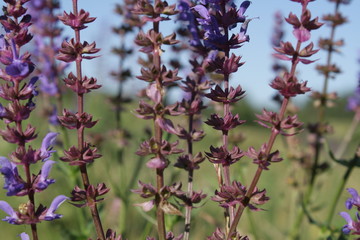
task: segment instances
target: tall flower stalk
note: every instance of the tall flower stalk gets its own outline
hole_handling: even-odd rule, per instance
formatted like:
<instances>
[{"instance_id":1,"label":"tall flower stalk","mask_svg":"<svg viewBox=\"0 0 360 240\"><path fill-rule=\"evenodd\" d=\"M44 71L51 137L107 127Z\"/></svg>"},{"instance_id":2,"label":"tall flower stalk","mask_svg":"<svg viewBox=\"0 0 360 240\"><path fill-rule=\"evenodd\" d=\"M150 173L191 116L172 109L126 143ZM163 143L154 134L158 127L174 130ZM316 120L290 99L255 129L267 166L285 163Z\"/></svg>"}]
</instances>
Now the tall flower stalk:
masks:
<instances>
[{"instance_id":1,"label":"tall flower stalk","mask_svg":"<svg viewBox=\"0 0 360 240\"><path fill-rule=\"evenodd\" d=\"M92 22L96 19L89 16L89 13L82 9L78 11L78 0L73 0L73 12L68 13L64 12L59 18L65 25L69 26L74 30L75 38L63 42L61 46L60 53L56 58L65 62L75 62L76 66L76 74L70 73L63 81L67 87L76 93L77 97L77 112L73 113L65 109L63 111L63 115L58 117L59 121L65 128L77 130L77 146L72 146L67 150L64 151L65 156L60 159L72 165L79 166L84 189L76 186L72 192L72 200L75 206L80 207L86 206L89 207L98 239L105 240L105 234L102 225L97 206L98 202L103 200L98 198L107 193L109 190L104 183L97 184L97 187L91 184L87 169L87 165L93 163L95 159L102 157L97 152L97 148L93 146L89 143L85 142L84 133L85 128L91 128L98 122L92 120L92 115L84 111L84 95L102 86L97 84L97 80L92 77L83 76L82 67L82 63L83 59L91 59L95 58L94 54L98 53L100 49L96 48L96 43L81 42L80 37L80 31L88 26L85 25Z\"/></svg>"},{"instance_id":2,"label":"tall flower stalk","mask_svg":"<svg viewBox=\"0 0 360 240\"><path fill-rule=\"evenodd\" d=\"M56 0L43 0L39 1L29 1L29 10L32 15L35 16L31 30L35 35L35 46L33 49L32 53L35 58L35 64L41 68L37 70L38 72L40 83L39 89L44 101L44 112L46 117L48 117L49 123L53 125L59 125L58 118L57 120L58 110L62 110L62 95L60 87L60 78L63 76L65 68L69 65L63 62L57 63L55 57L58 53L60 46L62 29L58 26L59 21L55 12L60 8L60 3ZM63 130L64 137L67 137L67 132ZM65 139L64 143L67 143L69 139Z\"/></svg>"},{"instance_id":3,"label":"tall flower stalk","mask_svg":"<svg viewBox=\"0 0 360 240\"><path fill-rule=\"evenodd\" d=\"M199 36L196 31L191 31L193 37L192 44L196 45L200 48L209 49L213 51L208 59L208 70L216 73L222 75L223 88L219 83L205 96L218 103L222 104L223 108L223 117L213 113L205 123L222 133L222 147L210 147L210 151L206 155L210 162L213 163L216 170L218 182L220 190L215 192L216 196L211 199L218 202L225 208L225 217L226 234L234 218L234 210L239 202L233 199L225 193L231 191L240 192L241 184L237 182L231 183L230 166L236 162L243 156L243 152L236 146L230 149L229 144L229 131L244 123L237 114L233 115L230 109L230 104L238 101L242 99L244 92L240 86L235 88L231 87L229 82L231 74L237 72L238 68L242 66L241 57L237 56L233 53L230 55L232 49L240 48L244 42L249 41L249 37L246 33L248 25L251 19L246 19L245 12L250 5L250 1L246 1L242 2L239 8L235 5L228 1L221 1L217 2L209 1L205 1L193 7L199 17L197 20L200 26ZM234 29L238 23L242 23L239 33L231 35L231 29ZM216 239L218 233L214 233L211 239Z\"/></svg>"},{"instance_id":4,"label":"tall flower stalk","mask_svg":"<svg viewBox=\"0 0 360 240\"><path fill-rule=\"evenodd\" d=\"M334 105L333 102L337 97L337 92L329 93L329 80L335 78L337 74L342 72L336 64L332 62L333 60L334 53L339 52L339 48L344 45L344 40L335 40L335 33L337 28L347 22L347 19L340 13L340 9L341 4L347 4L350 2L346 0L330 0L330 2L335 2L334 13L325 15L322 19L330 26L330 36L327 38L320 38L319 43L319 47L323 50L327 52L326 63L324 64L318 64L316 67L320 74L324 76L323 88L321 92L315 91L311 94L314 100L314 104L318 109L318 122L309 125L309 131L312 136L313 141L310 142L311 150L311 156L313 159L309 175L308 186L304 195L304 199L301 200L306 209L309 203L319 171L323 166L320 162L323 148L323 144L325 135L331 132L331 126L326 121L326 110ZM303 207L301 207L295 221L291 235L295 239L299 233L301 223L305 213Z\"/></svg>"},{"instance_id":5,"label":"tall flower stalk","mask_svg":"<svg viewBox=\"0 0 360 240\"><path fill-rule=\"evenodd\" d=\"M31 24L31 15L27 14L27 9L23 6L27 1L8 1L4 9L5 10L0 22L5 30L5 34L0 36L0 62L5 65L4 69L0 69L0 78L6 82L0 85L0 96L10 102L5 107L0 104L0 117L6 125L6 129L0 130L0 134L5 141L16 145L15 151L8 155L10 159L4 157L0 157L0 172L4 176L5 182L4 187L7 191L7 196L28 196L28 202L20 205L16 212L6 201L0 201L0 209L9 215L2 220L16 225L27 224L31 226L32 236L34 240L39 240L39 235L37 229L37 224L44 220L49 221L60 218L62 216L55 213L60 204L69 198L63 195L58 196L54 199L49 208L40 205L36 207L35 197L36 193L44 191L50 185L56 181L49 178L50 171L55 161L49 160L53 153L52 146L58 134L51 132L47 134L44 138L40 149L33 149L31 145L26 144L37 138L36 129L30 123L24 128L23 121L29 119L31 113L35 108L34 98L38 95L35 85L39 77L33 77L29 80L26 80L35 68L29 52L22 53L23 47L33 38L28 29ZM32 172L33 168L33 164L39 164L42 163L41 170L37 173ZM23 167L25 176L20 176L18 169L18 165Z\"/></svg>"},{"instance_id":6,"label":"tall flower stalk","mask_svg":"<svg viewBox=\"0 0 360 240\"><path fill-rule=\"evenodd\" d=\"M327 228L330 228L332 220L334 216L336 207L340 199L340 197L351 174L355 167L358 167L359 163L358 164L359 158L359 148L357 148L353 158L347 161L344 161L343 158L344 153L348 146L360 122L360 71L358 74L358 85L355 90L353 94L348 98L347 109L354 112L354 115L351 123L343 139L342 140L340 145L336 151L331 157L332 157L334 161L346 167L346 171L340 181L329 209L325 224ZM358 61L360 64L360 59Z\"/></svg>"},{"instance_id":7,"label":"tall flower stalk","mask_svg":"<svg viewBox=\"0 0 360 240\"><path fill-rule=\"evenodd\" d=\"M263 171L267 169L271 162L280 161L278 150L274 151L272 149L276 139L279 134L286 136L292 135L295 133L288 133L290 129L299 129L303 124L297 120L297 115L285 117L285 114L290 98L300 94L304 94L311 90L306 86L308 82L302 82L298 80L295 74L298 63L309 64L314 61L305 59L315 54L318 50L313 49L313 43L309 44L301 50L301 44L311 39L310 31L319 28L322 24L318 22L318 18L312 19L310 11L307 7L310 0L291 0L301 4L302 8L300 19L295 14L290 13L288 18L284 19L294 27L293 34L297 40L296 48L289 42L281 42L280 47L275 49L277 53L273 55L282 60L291 61L291 67L290 71L285 73L282 77L277 77L271 82L270 86L279 92L283 97L281 107L279 113L271 112L264 109L262 114L257 116L259 124L267 128L271 129L271 134L267 142L263 144L259 152L249 148L247 155L253 158L255 163L259 165L250 185L242 202L237 211L226 239L231 239L231 236L235 231L244 210L249 204L252 199L252 195L260 178Z\"/></svg>"},{"instance_id":8,"label":"tall flower stalk","mask_svg":"<svg viewBox=\"0 0 360 240\"><path fill-rule=\"evenodd\" d=\"M142 22L149 21L153 23L151 29L145 33L141 31L135 39L135 43L142 47L140 50L148 55L149 61L141 70L141 74L138 78L149 83L145 90L145 97L151 101L149 103L141 99L137 111L137 116L143 119L148 119L153 121L153 132L154 136L150 139L142 143L137 153L141 156L154 155L147 163L147 167L156 171L156 187L146 183L139 182L140 189L134 191L144 198L150 198L152 200L139 204L146 212L156 206L157 231L160 240L168 239L169 234L166 233L165 224L165 214L181 214L175 205L169 201L172 196L180 198L184 195L181 189L181 184L174 184L170 186L165 185L164 180L164 171L169 165L169 156L183 151L177 148L178 142L170 143L164 139L163 135L167 132L173 134L179 133L172 122L167 116L175 116L181 114L178 109L178 104L170 105L166 106L165 100L166 86L171 85L182 78L177 76L178 70L168 70L162 62L161 56L163 52L162 46L167 45L173 45L178 43L175 33L169 35L164 37L160 32L160 24L162 21L169 20L169 16L176 14L175 5L168 5L166 1L162 1L156 0L153 4L149 1L145 0L138 1L133 12L142 16Z\"/></svg>"},{"instance_id":9,"label":"tall flower stalk","mask_svg":"<svg viewBox=\"0 0 360 240\"><path fill-rule=\"evenodd\" d=\"M202 191L198 192L194 191L194 171L200 169L200 165L205 159L201 152L194 153L194 143L202 140L205 134L200 128L202 111L205 107L203 101L206 90L210 89L211 84L206 75L207 68L209 64L209 60L210 48L205 48L200 40L201 26L196 19L195 2L184 0L179 2L178 8L179 10L179 20L186 24L178 31L189 37L187 48L192 51L191 56L192 60L189 61L191 66L191 72L187 76L180 86L184 93L184 97L180 105L187 117L187 129L181 128L180 134L177 134L180 138L185 140L187 146L186 153L180 156L174 166L183 169L187 172L187 191L185 201L185 219L184 240L190 239L192 211L196 204L200 203L206 196Z\"/></svg>"}]
</instances>

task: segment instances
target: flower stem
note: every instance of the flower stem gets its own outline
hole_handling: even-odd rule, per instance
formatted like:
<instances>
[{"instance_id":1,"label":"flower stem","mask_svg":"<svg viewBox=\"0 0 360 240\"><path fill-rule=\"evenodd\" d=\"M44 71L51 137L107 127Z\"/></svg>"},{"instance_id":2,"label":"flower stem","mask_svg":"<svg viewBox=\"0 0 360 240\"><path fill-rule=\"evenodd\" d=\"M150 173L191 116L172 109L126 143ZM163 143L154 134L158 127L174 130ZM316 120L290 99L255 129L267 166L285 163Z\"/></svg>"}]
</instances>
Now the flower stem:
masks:
<instances>
[{"instance_id":1,"label":"flower stem","mask_svg":"<svg viewBox=\"0 0 360 240\"><path fill-rule=\"evenodd\" d=\"M26 162L25 162L24 166L24 170L26 175L26 179L28 190L29 188L28 195L29 200L35 210L35 204L34 191L32 188L32 180L30 168L30 164ZM34 222L32 225L31 223L31 228L32 232L33 240L38 240L37 226ZM21 135L25 135L23 133L22 125L22 121L17 121L16 123L16 127L18 131ZM19 94L20 88L19 83L18 81L14 81L14 91ZM22 152L25 152L25 143L26 142L22 141L18 144L18 148L20 148ZM20 105L19 100L16 100L18 105ZM35 212L32 212L33 215L35 215Z\"/></svg>"},{"instance_id":2,"label":"flower stem","mask_svg":"<svg viewBox=\"0 0 360 240\"><path fill-rule=\"evenodd\" d=\"M164 185L164 169L156 169L156 177L157 189L158 195L157 193L155 197L156 207L157 224L159 240L166 240L165 217L164 212L160 206L162 201L160 194L160 190ZM154 122L155 140L158 148L157 158L162 158L161 150L162 138L162 130L158 124ZM161 66L160 49L155 49L153 53L153 63L159 74L162 72L161 71ZM160 89L163 87L160 79L160 75L158 75L155 80L158 88ZM159 33L159 22L153 22L153 28L156 33ZM155 5L158 3L155 1Z\"/></svg>"},{"instance_id":3,"label":"flower stem","mask_svg":"<svg viewBox=\"0 0 360 240\"><path fill-rule=\"evenodd\" d=\"M325 225L329 228L331 224L332 219L334 215L336 207L340 198L340 196L351 173L356 163L356 158L353 158L350 162L346 172L345 173L341 181L340 182L335 194L334 198L330 207L330 209ZM359 124L360 120L359 114L357 111L354 116L351 124L341 144L337 150L335 154L335 158L337 159L342 157L348 145L351 140L356 128Z\"/></svg>"},{"instance_id":4,"label":"flower stem","mask_svg":"<svg viewBox=\"0 0 360 240\"><path fill-rule=\"evenodd\" d=\"M102 225L101 220L97 208L96 203L92 204L89 204L90 209L97 235L100 240L105 240L105 236ZM80 170L83 183L85 190L89 187L90 181L88 176L87 169L86 165L80 165ZM77 128L78 147L81 153L83 151L84 145L84 127ZM84 97L82 93L78 93L77 98L77 109L80 116L84 111ZM81 63L82 59L77 57L76 62L76 66L77 80L81 82L82 76L82 68ZM75 15L78 15L78 11L77 0L73 0L73 11ZM80 31L77 29L75 29L75 38L76 42L80 42ZM87 202L93 202L94 200L88 197Z\"/></svg>"},{"instance_id":5,"label":"flower stem","mask_svg":"<svg viewBox=\"0 0 360 240\"><path fill-rule=\"evenodd\" d=\"M321 138L323 137L321 132L316 131L316 134L314 160L312 167L311 173L310 182L306 191L303 203L306 208L310 200L314 186L315 182L317 176L318 168L322 146ZM327 104L327 100L328 88L330 76L330 72L326 71L324 74L324 80L322 92L322 96L319 109L318 120L319 124L323 124L325 120L325 112ZM298 237L301 223L304 216L304 212L303 208L301 208L297 217L295 223L291 232L292 239L297 239ZM331 66L331 62L334 49L332 44L329 44L327 54L326 66L329 67ZM329 40L333 43L335 36L335 30L337 25L333 24L331 28L330 36ZM339 9L340 1L337 1L335 7L334 15L337 15L339 13Z\"/></svg>"},{"instance_id":6,"label":"flower stem","mask_svg":"<svg viewBox=\"0 0 360 240\"><path fill-rule=\"evenodd\" d=\"M346 134L341 142L339 147L338 148L335 153L335 158L337 159L343 157L344 154L354 134L356 129L358 126L360 122L360 112L358 111L357 111L354 116L352 120L351 124Z\"/></svg>"},{"instance_id":7,"label":"flower stem","mask_svg":"<svg viewBox=\"0 0 360 240\"><path fill-rule=\"evenodd\" d=\"M185 225L184 240L189 240L190 231L191 227L191 216L192 206L190 205L186 205L185 214ZM190 200L192 198L193 190L193 172L194 172L192 168L190 168L188 172L188 181L187 196ZM192 156L193 154L193 142L191 138L188 138L187 141L188 153L191 158L192 162L193 160ZM193 125L194 115L190 113L188 120L188 131L190 134L193 130Z\"/></svg>"},{"instance_id":8,"label":"flower stem","mask_svg":"<svg viewBox=\"0 0 360 240\"><path fill-rule=\"evenodd\" d=\"M259 180L263 169L259 166L254 176L250 186L247 191L243 202L239 206L237 210L235 215L234 220L231 225L227 236L226 239L229 240L231 239L231 235L234 233L239 222L243 212L245 208L249 203L251 198L251 196ZM272 131L266 147L265 154L267 157L270 153L277 136L280 133L277 131ZM282 120L285 114L290 98L288 97L284 97L280 110L279 115L279 119ZM290 74L290 76L294 76L295 74L296 67L298 63L298 57L299 56L295 55L292 60L292 64ZM300 41L297 41L296 52L300 52L301 43Z\"/></svg>"},{"instance_id":9,"label":"flower stem","mask_svg":"<svg viewBox=\"0 0 360 240\"><path fill-rule=\"evenodd\" d=\"M250 186L247 191L245 198L242 204L239 206L233 221L230 227L230 229L228 235L226 239L230 240L231 238L232 233L234 233L239 222L243 212L245 208L248 204L250 202L251 196L260 178L263 169L259 166L254 176ZM275 141L277 136L279 133L276 131L272 131L271 135L267 144L267 147L265 153L266 156L270 154L273 145ZM285 111L287 107L289 100L289 98L284 98L282 104L280 111L279 118L283 119Z\"/></svg>"}]
</instances>

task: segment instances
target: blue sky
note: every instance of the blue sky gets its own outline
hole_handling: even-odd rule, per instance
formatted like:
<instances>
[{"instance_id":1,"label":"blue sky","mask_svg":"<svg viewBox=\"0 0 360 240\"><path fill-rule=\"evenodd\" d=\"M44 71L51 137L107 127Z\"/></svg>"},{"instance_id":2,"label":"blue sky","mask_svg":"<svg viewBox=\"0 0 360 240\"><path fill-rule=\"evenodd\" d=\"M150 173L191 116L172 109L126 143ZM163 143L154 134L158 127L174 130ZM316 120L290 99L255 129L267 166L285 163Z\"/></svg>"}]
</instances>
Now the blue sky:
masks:
<instances>
[{"instance_id":1,"label":"blue sky","mask_svg":"<svg viewBox=\"0 0 360 240\"><path fill-rule=\"evenodd\" d=\"M298 14L301 9L300 4L287 0L253 0L251 5L246 12L249 17L260 17L251 22L248 31L251 40L241 48L235 51L246 63L232 79L233 85L240 83L247 93L247 99L253 104L259 106L269 106L269 100L274 92L268 85L274 76L271 70L272 56L273 51L270 40L274 23L274 13L279 10L285 17L291 12ZM86 29L82 34L84 40L97 42L98 47L102 48L101 53L102 57L94 61L83 63L86 70L101 81L106 91L112 92L117 87L109 74L110 71L115 69L118 62L117 58L111 54L111 47L117 44L118 39L111 31L112 27L118 25L120 20L114 12L114 5L120 1L112 0L101 1L95 0L79 0L79 8L84 8L98 19ZM342 49L342 53L333 57L334 62L341 67L343 73L338 75L337 79L330 82L330 91L338 91L339 95L343 96L353 90L357 84L357 76L360 66L356 61L360 56L360 0L353 0L350 5L341 5L341 12L348 17L349 23L339 27L336 32L336 38L345 40L345 45ZM321 89L323 79L315 69L315 64L299 66L299 79L309 81L309 86L313 89ZM334 4L324 0L318 0L308 4L313 16L321 16L334 12ZM330 33L330 27L324 26L318 30L312 32L312 39L316 44L320 36L328 37ZM294 43L291 26L284 23L286 33L283 39ZM312 59L319 59L318 63L324 64L326 53L319 52ZM71 1L62 1L62 8L66 11L71 10ZM172 31L173 21L163 25L163 30ZM136 79L127 89L133 89L140 85ZM130 64L137 68L136 63L132 62ZM305 100L306 96L299 99Z\"/></svg>"}]
</instances>

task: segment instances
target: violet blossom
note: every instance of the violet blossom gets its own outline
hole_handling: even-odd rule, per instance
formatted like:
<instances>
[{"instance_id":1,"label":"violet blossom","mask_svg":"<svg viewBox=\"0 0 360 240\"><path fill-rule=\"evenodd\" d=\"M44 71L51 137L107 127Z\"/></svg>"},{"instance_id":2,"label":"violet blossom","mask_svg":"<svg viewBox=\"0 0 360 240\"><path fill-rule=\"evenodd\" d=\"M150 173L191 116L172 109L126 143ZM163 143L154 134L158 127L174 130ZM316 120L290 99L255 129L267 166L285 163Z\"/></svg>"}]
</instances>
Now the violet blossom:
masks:
<instances>
[{"instance_id":1,"label":"violet blossom","mask_svg":"<svg viewBox=\"0 0 360 240\"><path fill-rule=\"evenodd\" d=\"M353 95L348 98L347 107L348 110L355 111L359 108L360 104L360 85L358 86L357 86L353 94Z\"/></svg>"},{"instance_id":2,"label":"violet blossom","mask_svg":"<svg viewBox=\"0 0 360 240\"><path fill-rule=\"evenodd\" d=\"M7 190L7 196L13 196L18 194L25 189L25 181L19 176L17 166L8 159L5 157L0 157L0 171L2 175L4 175L5 182L3 188Z\"/></svg>"},{"instance_id":3,"label":"violet blossom","mask_svg":"<svg viewBox=\"0 0 360 240\"><path fill-rule=\"evenodd\" d=\"M30 240L30 239L29 235L24 232L19 235L19 236L21 239L22 240Z\"/></svg>"},{"instance_id":4,"label":"violet blossom","mask_svg":"<svg viewBox=\"0 0 360 240\"><path fill-rule=\"evenodd\" d=\"M53 179L48 179L48 176L52 167L52 166L55 162L56 161L49 160L47 161L45 161L42 167L40 175L38 175L38 177L35 182L35 188L40 191L41 191L47 188L48 186L49 185L55 182L55 180Z\"/></svg>"},{"instance_id":5,"label":"violet blossom","mask_svg":"<svg viewBox=\"0 0 360 240\"><path fill-rule=\"evenodd\" d=\"M50 132L44 138L42 142L42 144L40 150L40 157L45 161L50 157L53 152L55 152L56 151L52 150L52 146L54 143L56 139L56 138L59 134L60 133Z\"/></svg>"},{"instance_id":6,"label":"violet blossom","mask_svg":"<svg viewBox=\"0 0 360 240\"><path fill-rule=\"evenodd\" d=\"M356 235L360 235L360 217L359 213L357 213L356 218L356 220L353 220L349 214L350 213L345 212L342 212L338 214L345 219L347 223L347 224L343 226L342 231L343 233L348 234Z\"/></svg>"}]
</instances>

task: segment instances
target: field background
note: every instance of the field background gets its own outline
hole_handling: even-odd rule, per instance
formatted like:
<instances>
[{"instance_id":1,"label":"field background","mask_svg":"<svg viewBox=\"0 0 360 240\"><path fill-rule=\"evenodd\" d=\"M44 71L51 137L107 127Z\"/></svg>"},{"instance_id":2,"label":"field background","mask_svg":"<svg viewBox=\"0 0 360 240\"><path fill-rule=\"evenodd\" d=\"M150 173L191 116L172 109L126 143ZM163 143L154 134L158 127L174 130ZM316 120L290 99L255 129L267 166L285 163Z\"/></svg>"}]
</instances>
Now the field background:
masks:
<instances>
[{"instance_id":1,"label":"field background","mask_svg":"<svg viewBox=\"0 0 360 240\"><path fill-rule=\"evenodd\" d=\"M94 114L94 118L100 120L97 126L90 130L86 139L96 139L103 138L99 141L100 151L104 156L96 161L89 169L92 183L104 182L112 189L100 205L104 226L113 228L125 234L128 239L144 239L147 234L155 235L153 222L154 212L144 213L132 204L143 201L129 190L136 188L138 179L144 182L153 182L155 173L145 167L146 159L142 159L134 154L140 142L145 139L144 128L151 128L151 122L138 119L131 113L136 107L136 103L132 103L125 106L122 125L132 136L128 146L122 148L122 159L118 148L120 140L114 136L115 123L114 112L107 95L91 93L86 100L86 109ZM276 147L281 148L283 162L271 165L271 170L264 173L258 187L267 189L268 196L272 199L264 207L267 211L253 212L246 211L244 218L240 222L240 232L246 234L252 239L285 239L286 234L291 228L296 210L299 206L298 196L299 190L304 190L301 181L304 172L297 163L287 159L287 153L283 143L283 139L279 138ZM217 187L215 172L212 165L207 160L195 174L195 190L202 189L208 196L203 206L193 211L193 224L192 239L202 239L211 234L215 226L223 226L222 211L215 202L209 200ZM83 218L82 210L74 207L68 203L64 203L57 211L63 215L62 219L51 222L44 222L38 225L41 239L87 239L78 232L93 234L92 224L87 218L88 211ZM316 184L316 189L312 197L313 207L310 211L317 220L324 220L331 199L345 169L337 164L330 170L320 175ZM57 158L63 155L61 146L56 146L57 154L52 158L57 162L51 173L51 177L56 179L56 183L52 185L45 191L36 195L36 202L49 205L53 198L60 194L69 195L76 181L77 172ZM267 139L269 132L253 122L254 118L253 112L259 113L261 109L253 109L243 101L234 109L234 113L239 113L242 119L246 119L248 123L237 128L235 132L244 134L246 140L238 145L245 150L250 146L258 147L262 141ZM336 130L334 134L329 137L328 141L332 149L336 149L351 121L352 113L344 110L344 100L337 107L328 112L329 120ZM245 184L249 183L255 171L255 167L248 158L244 157L232 169L232 176ZM41 115L41 99L39 97L37 110L33 114L30 121L38 128L39 136L34 146L39 146L41 137L49 130L46 120ZM208 151L210 144L219 145L219 134L203 124L207 134L203 141L195 145L196 150ZM14 240L16 235L23 231L30 232L30 228L26 226L15 226L0 221L1 235ZM301 239L324 239L319 229L308 224L305 218L302 228ZM186 181L185 173L178 169L171 167L166 170L167 183L174 180ZM305 121L313 121L315 116L313 107L309 104L303 107L300 118ZM1 199L9 202L14 208L25 201L27 197L5 197L5 190L0 190ZM177 233L182 231L182 217L170 216L168 220L168 226L175 224L174 228ZM357 187L360 180L359 171L355 169L346 187ZM360 137L360 132L356 131L353 142L346 155L351 157ZM336 212L345 211L344 202L349 195L344 190ZM1 154L5 155L12 150L12 146L0 140ZM346 223L340 216L336 215L333 222L335 227L339 228ZM71 96L67 96L65 105L74 107ZM303 131L298 137L306 139L307 132ZM204 114L208 114L214 109L207 109ZM294 180L298 180L298 186L294 186ZM329 158L323 159L331 164ZM0 211L0 218L5 215ZM72 144L75 138L70 137ZM79 226L86 222L90 224ZM175 222L180 219L180 223Z\"/></svg>"}]
</instances>

